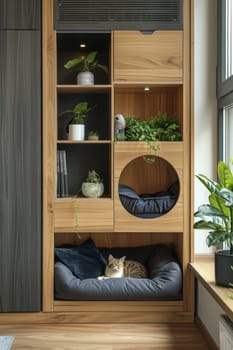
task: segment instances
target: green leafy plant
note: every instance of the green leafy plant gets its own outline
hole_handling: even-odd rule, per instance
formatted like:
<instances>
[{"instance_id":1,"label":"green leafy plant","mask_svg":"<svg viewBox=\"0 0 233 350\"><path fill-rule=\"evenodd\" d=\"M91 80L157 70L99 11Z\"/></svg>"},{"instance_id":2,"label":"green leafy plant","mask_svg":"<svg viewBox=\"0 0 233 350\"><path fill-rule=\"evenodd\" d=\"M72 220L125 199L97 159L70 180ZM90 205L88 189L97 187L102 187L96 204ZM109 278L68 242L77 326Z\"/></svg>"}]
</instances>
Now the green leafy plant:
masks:
<instances>
[{"instance_id":1,"label":"green leafy plant","mask_svg":"<svg viewBox=\"0 0 233 350\"><path fill-rule=\"evenodd\" d=\"M99 63L97 57L98 52L96 51L92 52L91 52L87 55L82 55L76 58L70 60L66 62L67 63L63 66L67 69L71 69L78 72L82 72L96 70L94 69L98 68L102 70L107 74L108 72L108 67Z\"/></svg>"},{"instance_id":2,"label":"green leafy plant","mask_svg":"<svg viewBox=\"0 0 233 350\"><path fill-rule=\"evenodd\" d=\"M77 104L76 104L73 109L67 110L59 114L59 116L63 116L65 114L69 113L72 115L71 124L84 124L85 122L85 118L87 117L87 113L91 110L97 106L88 107L88 103L86 102L81 102Z\"/></svg>"},{"instance_id":3,"label":"green leafy plant","mask_svg":"<svg viewBox=\"0 0 233 350\"><path fill-rule=\"evenodd\" d=\"M99 134L97 131L89 131L88 134L88 136L97 136L98 138Z\"/></svg>"},{"instance_id":4,"label":"green leafy plant","mask_svg":"<svg viewBox=\"0 0 233 350\"><path fill-rule=\"evenodd\" d=\"M148 123L149 122L133 117L126 117L125 119L126 123L125 134L125 140L130 141L145 141L152 150L157 151L160 149L159 145L153 145L151 142L159 140L157 134L156 130L151 127Z\"/></svg>"},{"instance_id":5,"label":"green leafy plant","mask_svg":"<svg viewBox=\"0 0 233 350\"><path fill-rule=\"evenodd\" d=\"M209 232L206 241L208 247L213 246L219 246L225 242L228 246L231 254L233 254L233 175L228 165L224 161L219 161L217 168L219 182L216 182L210 179L206 176L202 174L196 176L207 189L210 193L209 198L209 204L201 205L194 214L194 216L200 218L200 220L194 223L194 228L197 229L208 230ZM231 163L233 164L233 159L230 159Z\"/></svg>"},{"instance_id":6,"label":"green leafy plant","mask_svg":"<svg viewBox=\"0 0 233 350\"><path fill-rule=\"evenodd\" d=\"M166 113L158 112L156 116L151 117L148 123L151 128L156 130L157 136L160 142L161 141L177 141L181 140L182 137L180 131L179 132L180 127L178 122L177 119L168 116Z\"/></svg>"},{"instance_id":7,"label":"green leafy plant","mask_svg":"<svg viewBox=\"0 0 233 350\"><path fill-rule=\"evenodd\" d=\"M101 183L103 182L103 178L102 180L100 176L95 170L90 170L89 172L88 170L88 175L86 181L86 182L91 183Z\"/></svg>"}]
</instances>

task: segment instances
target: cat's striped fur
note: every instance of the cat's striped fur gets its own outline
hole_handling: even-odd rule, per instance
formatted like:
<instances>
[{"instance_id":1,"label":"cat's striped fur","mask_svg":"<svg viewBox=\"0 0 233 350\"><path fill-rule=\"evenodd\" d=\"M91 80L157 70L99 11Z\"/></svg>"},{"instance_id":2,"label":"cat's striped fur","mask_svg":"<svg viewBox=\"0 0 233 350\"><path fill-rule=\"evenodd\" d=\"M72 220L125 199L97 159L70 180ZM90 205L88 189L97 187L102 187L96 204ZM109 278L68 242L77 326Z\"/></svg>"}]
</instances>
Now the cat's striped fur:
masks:
<instances>
[{"instance_id":1,"label":"cat's striped fur","mask_svg":"<svg viewBox=\"0 0 233 350\"><path fill-rule=\"evenodd\" d=\"M147 271L144 265L138 261L126 260L125 261L126 257L124 256L120 258L115 258L110 254L108 258L108 262L105 269L105 273L104 276L99 276L98 279L115 278L147 278L148 276Z\"/></svg>"}]
</instances>

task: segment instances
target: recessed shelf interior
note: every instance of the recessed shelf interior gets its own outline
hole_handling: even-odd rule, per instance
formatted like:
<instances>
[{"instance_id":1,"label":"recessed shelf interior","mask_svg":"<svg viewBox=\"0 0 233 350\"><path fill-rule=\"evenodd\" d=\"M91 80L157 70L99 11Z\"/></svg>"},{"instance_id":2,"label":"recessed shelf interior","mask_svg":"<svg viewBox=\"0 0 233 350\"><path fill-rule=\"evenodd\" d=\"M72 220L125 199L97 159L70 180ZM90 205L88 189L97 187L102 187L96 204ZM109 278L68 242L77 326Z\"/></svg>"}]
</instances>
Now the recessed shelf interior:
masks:
<instances>
[{"instance_id":1,"label":"recessed shelf interior","mask_svg":"<svg viewBox=\"0 0 233 350\"><path fill-rule=\"evenodd\" d=\"M118 113L122 114L126 117L134 116L135 117L143 120L147 120L154 116L159 112L166 113L169 117L173 117L177 119L179 123L181 134L183 127L183 89L182 85L169 86L151 85L146 84L134 85L127 84L122 86L116 85L114 89L114 114ZM146 91L143 89L147 86L150 90Z\"/></svg>"},{"instance_id":2,"label":"recessed shelf interior","mask_svg":"<svg viewBox=\"0 0 233 350\"><path fill-rule=\"evenodd\" d=\"M98 60L100 64L107 65L110 73L110 34L106 33L105 34L101 33L57 33L57 80L58 84L75 84L77 72L70 70L64 69L64 64L69 60L77 57L81 55L85 55L93 51L98 51ZM95 72L95 84L108 84L110 80L110 74L105 74L102 70L98 69ZM81 43L87 45L83 48L80 48Z\"/></svg>"},{"instance_id":3,"label":"recessed shelf interior","mask_svg":"<svg viewBox=\"0 0 233 350\"><path fill-rule=\"evenodd\" d=\"M110 160L111 148L111 144L98 144L82 143L80 144L58 144L58 150L65 150L66 152L67 167L68 179L68 190L69 196L81 196L81 191L80 193L82 183L86 180L89 170L94 170L100 175L103 180L104 186L104 197L111 197L111 164Z\"/></svg>"},{"instance_id":4,"label":"recessed shelf interior","mask_svg":"<svg viewBox=\"0 0 233 350\"><path fill-rule=\"evenodd\" d=\"M111 97L110 92L104 93L95 93L93 90L93 93L75 93L67 94L59 93L57 101L58 101L58 115L64 111L68 110L72 110L77 103L83 102L87 102L89 107L95 106L96 107L89 111L87 116L85 119L85 140L87 138L89 131L98 131L101 140L111 140L111 119L110 115L111 105ZM68 125L71 119L72 115L71 112L58 117L58 140L66 140L67 138Z\"/></svg>"}]
</instances>

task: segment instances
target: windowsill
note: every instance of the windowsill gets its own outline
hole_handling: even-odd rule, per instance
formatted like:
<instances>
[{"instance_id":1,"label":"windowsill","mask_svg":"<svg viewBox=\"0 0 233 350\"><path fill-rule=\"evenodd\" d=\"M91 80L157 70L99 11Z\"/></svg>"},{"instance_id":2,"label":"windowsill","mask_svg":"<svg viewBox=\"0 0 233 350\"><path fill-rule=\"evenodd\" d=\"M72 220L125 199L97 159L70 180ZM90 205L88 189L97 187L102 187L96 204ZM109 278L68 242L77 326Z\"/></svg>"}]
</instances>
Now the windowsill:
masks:
<instances>
[{"instance_id":1,"label":"windowsill","mask_svg":"<svg viewBox=\"0 0 233 350\"><path fill-rule=\"evenodd\" d=\"M193 272L195 276L204 286L223 309L231 320L233 323L233 300L228 297L226 293L229 293L229 289L224 287L217 286L215 283L214 272L214 254L209 254L207 255L194 255L194 261L190 265Z\"/></svg>"}]
</instances>

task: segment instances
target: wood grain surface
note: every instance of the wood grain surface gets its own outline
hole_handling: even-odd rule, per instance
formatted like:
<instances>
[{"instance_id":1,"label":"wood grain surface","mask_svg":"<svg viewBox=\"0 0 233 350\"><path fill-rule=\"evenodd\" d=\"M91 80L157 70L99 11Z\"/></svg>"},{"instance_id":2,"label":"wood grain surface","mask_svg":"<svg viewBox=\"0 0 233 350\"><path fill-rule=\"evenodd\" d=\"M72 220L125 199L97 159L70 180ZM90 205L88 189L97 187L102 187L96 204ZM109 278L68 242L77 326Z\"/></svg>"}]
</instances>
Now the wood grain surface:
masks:
<instances>
[{"instance_id":1,"label":"wood grain surface","mask_svg":"<svg viewBox=\"0 0 233 350\"><path fill-rule=\"evenodd\" d=\"M93 324L73 325L30 325L0 326L0 334L11 334L15 336L15 340L13 345L12 350L38 349L43 350L62 350L66 349L85 350L158 350L180 350L184 349L195 350L206 350L210 349L195 324L183 325L170 325L166 324L162 325L144 324L134 325L136 324L105 324L97 325Z\"/></svg>"}]
</instances>

